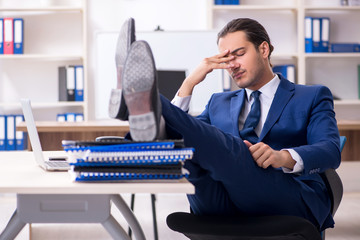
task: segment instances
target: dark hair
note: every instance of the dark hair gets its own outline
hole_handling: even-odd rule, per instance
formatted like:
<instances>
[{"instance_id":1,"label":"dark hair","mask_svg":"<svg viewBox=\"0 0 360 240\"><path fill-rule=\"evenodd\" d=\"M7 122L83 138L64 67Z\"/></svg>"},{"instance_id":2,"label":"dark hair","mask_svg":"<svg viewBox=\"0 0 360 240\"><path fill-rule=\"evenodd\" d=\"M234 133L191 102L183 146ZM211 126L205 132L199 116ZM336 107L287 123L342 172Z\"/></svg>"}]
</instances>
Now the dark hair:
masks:
<instances>
[{"instance_id":1,"label":"dark hair","mask_svg":"<svg viewBox=\"0 0 360 240\"><path fill-rule=\"evenodd\" d=\"M246 34L247 38L247 40L254 44L255 47L258 52L258 48L265 40L269 45L270 50L268 58L270 61L270 56L274 48L271 42L268 34L264 27L258 22L255 20L248 18L239 18L231 21L218 33L217 44L219 41L219 39L225 36L229 33L237 32L238 31L242 31Z\"/></svg>"}]
</instances>

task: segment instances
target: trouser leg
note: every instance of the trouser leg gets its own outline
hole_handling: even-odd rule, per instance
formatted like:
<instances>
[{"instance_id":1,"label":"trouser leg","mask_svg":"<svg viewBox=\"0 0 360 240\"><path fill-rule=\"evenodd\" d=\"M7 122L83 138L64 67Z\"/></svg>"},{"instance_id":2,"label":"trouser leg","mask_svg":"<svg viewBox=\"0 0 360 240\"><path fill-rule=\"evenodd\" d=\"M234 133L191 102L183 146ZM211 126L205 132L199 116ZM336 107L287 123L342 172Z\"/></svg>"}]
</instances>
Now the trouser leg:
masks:
<instances>
[{"instance_id":1,"label":"trouser leg","mask_svg":"<svg viewBox=\"0 0 360 240\"><path fill-rule=\"evenodd\" d=\"M277 214L294 215L304 217L314 222L313 216L302 199L301 192L302 185L294 179L291 174L284 174L281 170L270 167L267 169L263 169L257 166L242 139L223 132L217 128L201 121L185 113L180 109L174 106L166 99L162 96L162 113L168 127L175 132L181 133L186 146L190 146L195 148L194 158L189 161L198 166L203 172L199 171L192 174L193 169L189 168L190 172L190 180L195 186L196 192L193 200L189 199L192 207L205 210L207 206L202 207L203 202L213 201L208 205L213 206L218 205L218 213L225 209L223 207L225 201L230 207L232 202L240 213L252 215ZM226 207L225 210L232 209Z\"/></svg>"}]
</instances>

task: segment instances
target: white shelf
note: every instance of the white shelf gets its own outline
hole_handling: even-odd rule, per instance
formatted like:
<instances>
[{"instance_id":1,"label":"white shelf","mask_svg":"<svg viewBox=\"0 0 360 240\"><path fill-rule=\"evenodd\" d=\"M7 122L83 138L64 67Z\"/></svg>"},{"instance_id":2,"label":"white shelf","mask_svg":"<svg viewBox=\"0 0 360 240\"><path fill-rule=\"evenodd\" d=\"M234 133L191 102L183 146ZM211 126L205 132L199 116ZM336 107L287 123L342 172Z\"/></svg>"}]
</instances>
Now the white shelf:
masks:
<instances>
[{"instance_id":1,"label":"white shelf","mask_svg":"<svg viewBox=\"0 0 360 240\"><path fill-rule=\"evenodd\" d=\"M207 25L209 29L219 28L231 20L238 17L246 17L253 18L264 24L269 34L275 48L275 52L271 55L271 59L286 64L291 63L296 65L297 83L302 84L328 84L333 92L340 92L336 95L344 96L347 91L352 93L348 95L353 99L346 99L333 101L335 105L350 111L353 116L360 118L360 114L357 110L360 106L360 100L355 99L357 95L354 91L358 89L357 65L360 65L360 53L334 53L330 52L322 53L305 53L304 20L307 14L317 17L326 16L333 20L330 31L331 35L330 42L360 42L360 30L356 24L360 18L360 6L316 6L309 5L302 0L298 0L290 2L286 0L273 4L266 0L257 0L258 5L214 5L212 0L208 0ZM348 84L344 85L345 80ZM338 79L341 79L340 84Z\"/></svg>"},{"instance_id":2,"label":"white shelf","mask_svg":"<svg viewBox=\"0 0 360 240\"><path fill-rule=\"evenodd\" d=\"M270 5L213 5L212 9L215 10L253 10L268 11L281 10L285 10L296 11L297 9L296 7L288 6Z\"/></svg>"},{"instance_id":3,"label":"white shelf","mask_svg":"<svg viewBox=\"0 0 360 240\"><path fill-rule=\"evenodd\" d=\"M360 106L360 100L358 99L346 99L342 100L335 100L334 103L335 105L340 106Z\"/></svg>"},{"instance_id":4,"label":"white shelf","mask_svg":"<svg viewBox=\"0 0 360 240\"><path fill-rule=\"evenodd\" d=\"M306 53L305 56L307 58L360 58L360 53Z\"/></svg>"},{"instance_id":5,"label":"white shelf","mask_svg":"<svg viewBox=\"0 0 360 240\"><path fill-rule=\"evenodd\" d=\"M358 11L360 10L360 6L327 6L306 6L304 8L307 12L309 10L324 11L328 11L326 10L333 11Z\"/></svg>"},{"instance_id":6,"label":"white shelf","mask_svg":"<svg viewBox=\"0 0 360 240\"><path fill-rule=\"evenodd\" d=\"M24 19L24 54L0 54L0 63L1 72L0 85L5 88L4 94L0 102L0 112L7 114L21 110L19 102L16 102L17 98L28 97L32 100L32 106L37 110L35 118L41 120L55 120L54 114L61 112L74 111L83 113L86 120L88 119L88 107L87 58L87 0L69 1L67 5L47 5L26 0L17 0L16 4L11 2L6 3L0 2L0 15L3 17L18 17ZM57 102L58 86L58 67L70 64L80 64L84 66L84 102ZM21 71L18 70L17 65L21 65ZM42 87L44 91L43 94L39 94Z\"/></svg>"},{"instance_id":7,"label":"white shelf","mask_svg":"<svg viewBox=\"0 0 360 240\"><path fill-rule=\"evenodd\" d=\"M80 12L84 11L82 7L75 7L57 6L50 6L52 7L47 6L45 7L27 7L23 8L11 7L0 7L0 11L3 12L50 12L71 12L73 11Z\"/></svg>"},{"instance_id":8,"label":"white shelf","mask_svg":"<svg viewBox=\"0 0 360 240\"><path fill-rule=\"evenodd\" d=\"M50 60L57 61L72 61L83 60L83 56L81 55L62 55L42 54L13 54L5 55L7 54L3 54L1 55L0 56L0 60L4 60L9 59L14 60L42 60L46 61Z\"/></svg>"},{"instance_id":9,"label":"white shelf","mask_svg":"<svg viewBox=\"0 0 360 240\"><path fill-rule=\"evenodd\" d=\"M73 101L75 102L32 102L31 104L33 108L40 108L65 107L84 107L85 103L83 102L79 102ZM16 107L16 108L21 106L20 103L16 102L0 102L0 107L7 107L11 108Z\"/></svg>"}]
</instances>

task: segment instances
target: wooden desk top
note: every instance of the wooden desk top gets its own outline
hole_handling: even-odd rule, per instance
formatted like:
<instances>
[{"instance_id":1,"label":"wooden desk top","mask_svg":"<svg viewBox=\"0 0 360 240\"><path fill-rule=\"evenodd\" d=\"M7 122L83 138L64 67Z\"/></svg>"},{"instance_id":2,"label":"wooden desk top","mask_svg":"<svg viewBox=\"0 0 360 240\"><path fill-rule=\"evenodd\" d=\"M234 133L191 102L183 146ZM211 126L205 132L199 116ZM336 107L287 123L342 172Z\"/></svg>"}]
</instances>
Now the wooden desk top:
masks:
<instances>
[{"instance_id":1,"label":"wooden desk top","mask_svg":"<svg viewBox=\"0 0 360 240\"><path fill-rule=\"evenodd\" d=\"M129 131L129 125L127 121L113 120L101 120L97 121L75 122L67 122L45 121L36 121L36 124L38 132L92 132L117 131L125 132ZM20 131L27 131L25 122L18 123L17 130Z\"/></svg>"},{"instance_id":2,"label":"wooden desk top","mask_svg":"<svg viewBox=\"0 0 360 240\"><path fill-rule=\"evenodd\" d=\"M45 121L37 121L36 124L38 132L75 132L98 131L129 131L129 125L127 121L113 120L100 120L98 121L74 122L67 122ZM360 130L360 120L338 120L338 126L339 130ZM17 127L17 130L22 131L27 131L25 123L21 122Z\"/></svg>"},{"instance_id":3,"label":"wooden desk top","mask_svg":"<svg viewBox=\"0 0 360 240\"><path fill-rule=\"evenodd\" d=\"M0 192L5 193L36 194L108 194L131 193L194 193L194 186L185 179L164 181L125 181L118 183L84 183L72 182L69 172L47 172L40 168L35 161L33 152L24 151L0 152ZM63 156L65 153L61 151L44 152L44 156Z\"/></svg>"},{"instance_id":4,"label":"wooden desk top","mask_svg":"<svg viewBox=\"0 0 360 240\"><path fill-rule=\"evenodd\" d=\"M338 120L337 122L339 130L360 130L360 121L358 120Z\"/></svg>"}]
</instances>

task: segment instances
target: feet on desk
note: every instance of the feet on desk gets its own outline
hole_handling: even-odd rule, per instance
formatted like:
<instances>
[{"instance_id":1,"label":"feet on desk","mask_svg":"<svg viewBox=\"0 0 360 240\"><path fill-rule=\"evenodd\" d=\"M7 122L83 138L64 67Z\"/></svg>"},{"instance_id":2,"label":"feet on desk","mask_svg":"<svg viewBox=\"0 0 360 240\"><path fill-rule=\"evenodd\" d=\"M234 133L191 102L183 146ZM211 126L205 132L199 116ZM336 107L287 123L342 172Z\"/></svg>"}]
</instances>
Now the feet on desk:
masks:
<instances>
[{"instance_id":1,"label":"feet on desk","mask_svg":"<svg viewBox=\"0 0 360 240\"><path fill-rule=\"evenodd\" d=\"M123 81L123 94L129 113L129 122L131 138L135 141L148 141L157 140L159 133L159 124L161 116L161 104L157 84L157 78L155 64L151 49L147 42L143 41L135 41L132 45L129 52L124 66Z\"/></svg>"},{"instance_id":2,"label":"feet on desk","mask_svg":"<svg viewBox=\"0 0 360 240\"><path fill-rule=\"evenodd\" d=\"M118 38L116 49L115 59L117 72L117 88L111 90L111 94L110 98L108 111L110 117L122 120L128 120L128 112L122 92L123 70L126 58L132 44L135 40L135 23L133 18L130 18L126 21L125 21L121 28Z\"/></svg>"}]
</instances>

